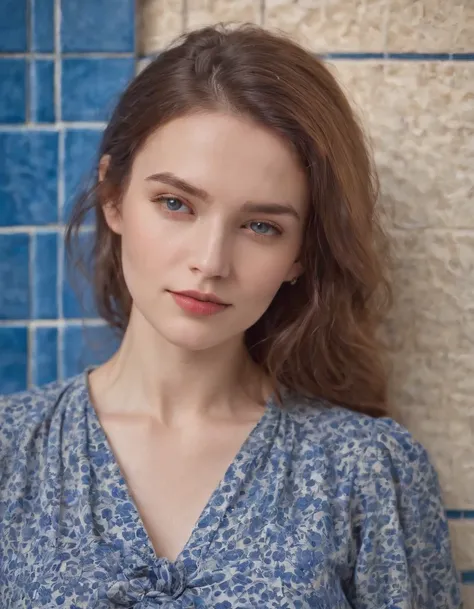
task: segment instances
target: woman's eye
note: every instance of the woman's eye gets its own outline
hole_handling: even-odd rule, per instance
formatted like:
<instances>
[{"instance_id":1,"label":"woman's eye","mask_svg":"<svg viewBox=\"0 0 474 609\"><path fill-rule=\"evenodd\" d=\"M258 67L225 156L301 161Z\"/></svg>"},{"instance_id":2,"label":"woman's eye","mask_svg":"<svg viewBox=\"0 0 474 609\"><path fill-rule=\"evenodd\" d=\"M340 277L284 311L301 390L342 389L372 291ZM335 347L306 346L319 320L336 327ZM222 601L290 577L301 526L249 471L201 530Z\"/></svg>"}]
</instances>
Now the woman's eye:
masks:
<instances>
[{"instance_id":1,"label":"woman's eye","mask_svg":"<svg viewBox=\"0 0 474 609\"><path fill-rule=\"evenodd\" d=\"M182 212L186 213L187 211L191 211L189 207L186 205L179 199L175 197L165 196L155 197L155 201L159 203L164 207L165 211L176 212Z\"/></svg>"},{"instance_id":2,"label":"woman's eye","mask_svg":"<svg viewBox=\"0 0 474 609\"><path fill-rule=\"evenodd\" d=\"M267 222L255 221L248 224L252 231L258 235L278 235L282 233L277 227Z\"/></svg>"}]
</instances>

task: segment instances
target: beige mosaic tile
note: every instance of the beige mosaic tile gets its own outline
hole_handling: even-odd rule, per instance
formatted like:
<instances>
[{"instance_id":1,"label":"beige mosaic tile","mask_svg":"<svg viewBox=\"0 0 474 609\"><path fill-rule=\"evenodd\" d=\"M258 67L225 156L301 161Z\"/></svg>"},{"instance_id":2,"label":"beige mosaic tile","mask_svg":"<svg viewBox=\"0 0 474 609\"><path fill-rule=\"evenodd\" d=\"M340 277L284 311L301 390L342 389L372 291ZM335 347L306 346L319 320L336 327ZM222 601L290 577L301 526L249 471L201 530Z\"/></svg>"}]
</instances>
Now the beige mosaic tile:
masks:
<instances>
[{"instance_id":1,"label":"beige mosaic tile","mask_svg":"<svg viewBox=\"0 0 474 609\"><path fill-rule=\"evenodd\" d=\"M261 0L187 0L186 25L186 29L192 29L203 26L220 22L249 22L261 24Z\"/></svg>"},{"instance_id":2,"label":"beige mosaic tile","mask_svg":"<svg viewBox=\"0 0 474 609\"><path fill-rule=\"evenodd\" d=\"M460 22L454 33L454 37L452 48L452 52L468 52L472 53L474 48L474 2L471 0L466 0L463 3Z\"/></svg>"},{"instance_id":3,"label":"beige mosaic tile","mask_svg":"<svg viewBox=\"0 0 474 609\"><path fill-rule=\"evenodd\" d=\"M462 587L462 596L464 604L463 609L474 609L474 585L465 585L463 586Z\"/></svg>"},{"instance_id":4,"label":"beige mosaic tile","mask_svg":"<svg viewBox=\"0 0 474 609\"><path fill-rule=\"evenodd\" d=\"M474 570L474 521L470 520L454 520L450 522L450 533L453 545L455 559L456 565L459 570Z\"/></svg>"},{"instance_id":5,"label":"beige mosaic tile","mask_svg":"<svg viewBox=\"0 0 474 609\"><path fill-rule=\"evenodd\" d=\"M448 360L447 367L445 375L446 387L443 406L446 411L451 413L454 418L461 420L468 420L471 427L474 427L474 410L473 406L474 386L474 359L472 351L460 354L452 353L447 354Z\"/></svg>"},{"instance_id":6,"label":"beige mosaic tile","mask_svg":"<svg viewBox=\"0 0 474 609\"><path fill-rule=\"evenodd\" d=\"M329 2L321 0L265 0L264 25L269 28L282 30L288 33L308 48L316 52L343 51L382 51L385 45L385 20L388 13L386 0L366 0L355 2L351 0L333 0Z\"/></svg>"},{"instance_id":7,"label":"beige mosaic tile","mask_svg":"<svg viewBox=\"0 0 474 609\"><path fill-rule=\"evenodd\" d=\"M391 52L451 52L454 48L456 39L461 31L463 21L469 9L470 0L423 0L390 0L390 8L387 32L387 50Z\"/></svg>"},{"instance_id":8,"label":"beige mosaic tile","mask_svg":"<svg viewBox=\"0 0 474 609\"><path fill-rule=\"evenodd\" d=\"M184 18L183 12L184 6L184 0L138 0L137 11L138 20L137 27L137 32L140 53L146 55L158 52L167 46L178 36L182 33Z\"/></svg>"},{"instance_id":9,"label":"beige mosaic tile","mask_svg":"<svg viewBox=\"0 0 474 609\"><path fill-rule=\"evenodd\" d=\"M396 226L410 228L442 227L465 228L474 227L474 206L471 201L474 190L474 173L471 168L474 157L474 62L387 62L383 64L359 62L342 62L332 66L359 112L373 140L385 206L390 207L392 220Z\"/></svg>"},{"instance_id":10,"label":"beige mosaic tile","mask_svg":"<svg viewBox=\"0 0 474 609\"><path fill-rule=\"evenodd\" d=\"M424 275L420 286L425 296L418 301L419 306L415 313L415 337L416 347L422 351L441 349L456 353L474 350L474 336L471 332L474 326L474 231L426 231L425 236L426 257L424 265Z\"/></svg>"},{"instance_id":11,"label":"beige mosaic tile","mask_svg":"<svg viewBox=\"0 0 474 609\"><path fill-rule=\"evenodd\" d=\"M391 398L397 411L407 414L403 409L421 406L434 410L439 408L442 403L445 380L444 376L447 364L447 355L435 353L422 353L402 352L393 357L392 362L390 385L390 392Z\"/></svg>"}]
</instances>

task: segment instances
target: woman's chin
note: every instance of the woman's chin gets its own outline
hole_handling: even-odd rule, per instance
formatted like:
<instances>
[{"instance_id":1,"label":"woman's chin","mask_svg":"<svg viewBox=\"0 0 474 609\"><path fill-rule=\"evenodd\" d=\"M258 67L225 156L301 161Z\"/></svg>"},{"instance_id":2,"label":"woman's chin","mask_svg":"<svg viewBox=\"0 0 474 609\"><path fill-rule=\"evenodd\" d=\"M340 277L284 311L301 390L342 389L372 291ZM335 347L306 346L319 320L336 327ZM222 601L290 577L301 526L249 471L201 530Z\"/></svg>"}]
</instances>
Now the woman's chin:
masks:
<instances>
[{"instance_id":1,"label":"woman's chin","mask_svg":"<svg viewBox=\"0 0 474 609\"><path fill-rule=\"evenodd\" d=\"M160 331L158 330L164 339L169 343L181 349L191 351L200 351L215 347L228 339L228 336L222 337L216 331L209 328L191 328L189 327L173 328L169 326Z\"/></svg>"}]
</instances>

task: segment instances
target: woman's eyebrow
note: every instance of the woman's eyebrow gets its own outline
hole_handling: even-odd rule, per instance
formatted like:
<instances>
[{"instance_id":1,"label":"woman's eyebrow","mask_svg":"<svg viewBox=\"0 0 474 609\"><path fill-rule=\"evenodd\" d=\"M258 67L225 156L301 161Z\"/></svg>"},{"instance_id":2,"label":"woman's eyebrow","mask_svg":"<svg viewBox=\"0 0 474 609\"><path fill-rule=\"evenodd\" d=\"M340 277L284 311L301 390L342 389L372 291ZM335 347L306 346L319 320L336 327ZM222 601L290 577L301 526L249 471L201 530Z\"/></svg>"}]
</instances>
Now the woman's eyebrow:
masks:
<instances>
[{"instance_id":1,"label":"woman's eyebrow","mask_svg":"<svg viewBox=\"0 0 474 609\"><path fill-rule=\"evenodd\" d=\"M153 174L147 177L146 180L160 182L176 188L186 193L191 196L198 198L206 202L211 201L211 196L203 189L190 183L170 172L163 172ZM300 216L297 211L292 205L287 203L265 202L256 202L248 201L242 205L241 211L255 213L264 213L274 215L289 215L299 220Z\"/></svg>"},{"instance_id":2,"label":"woman's eyebrow","mask_svg":"<svg viewBox=\"0 0 474 609\"><path fill-rule=\"evenodd\" d=\"M269 202L267 203L247 202L242 206L242 210L247 212L258 213L265 213L275 215L289 215L294 217L299 220L300 217L297 211L292 205L284 203L273 203Z\"/></svg>"},{"instance_id":3,"label":"woman's eyebrow","mask_svg":"<svg viewBox=\"0 0 474 609\"><path fill-rule=\"evenodd\" d=\"M211 197L206 191L192 184L170 172L163 172L161 173L156 173L151 175L146 178L147 181L156 181L175 187L192 196L200 199L204 201L210 201Z\"/></svg>"}]
</instances>

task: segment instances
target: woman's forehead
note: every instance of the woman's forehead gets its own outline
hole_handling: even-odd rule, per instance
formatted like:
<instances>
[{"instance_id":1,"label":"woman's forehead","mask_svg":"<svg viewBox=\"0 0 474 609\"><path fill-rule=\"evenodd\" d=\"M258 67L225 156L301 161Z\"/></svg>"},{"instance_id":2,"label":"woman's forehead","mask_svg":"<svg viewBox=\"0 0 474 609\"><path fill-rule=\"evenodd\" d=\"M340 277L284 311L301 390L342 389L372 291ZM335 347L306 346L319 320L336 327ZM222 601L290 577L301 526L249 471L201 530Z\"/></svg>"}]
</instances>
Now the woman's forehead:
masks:
<instances>
[{"instance_id":1,"label":"woman's forehead","mask_svg":"<svg viewBox=\"0 0 474 609\"><path fill-rule=\"evenodd\" d=\"M248 188L253 198L257 196L265 198L276 197L306 200L306 176L291 147L283 138L249 120L226 114L210 113L190 115L173 120L157 130L150 136L137 156L134 164L135 176L142 180L155 173L170 172L207 191L211 196L219 194L227 189L231 189L238 195L244 195Z\"/></svg>"}]
</instances>

